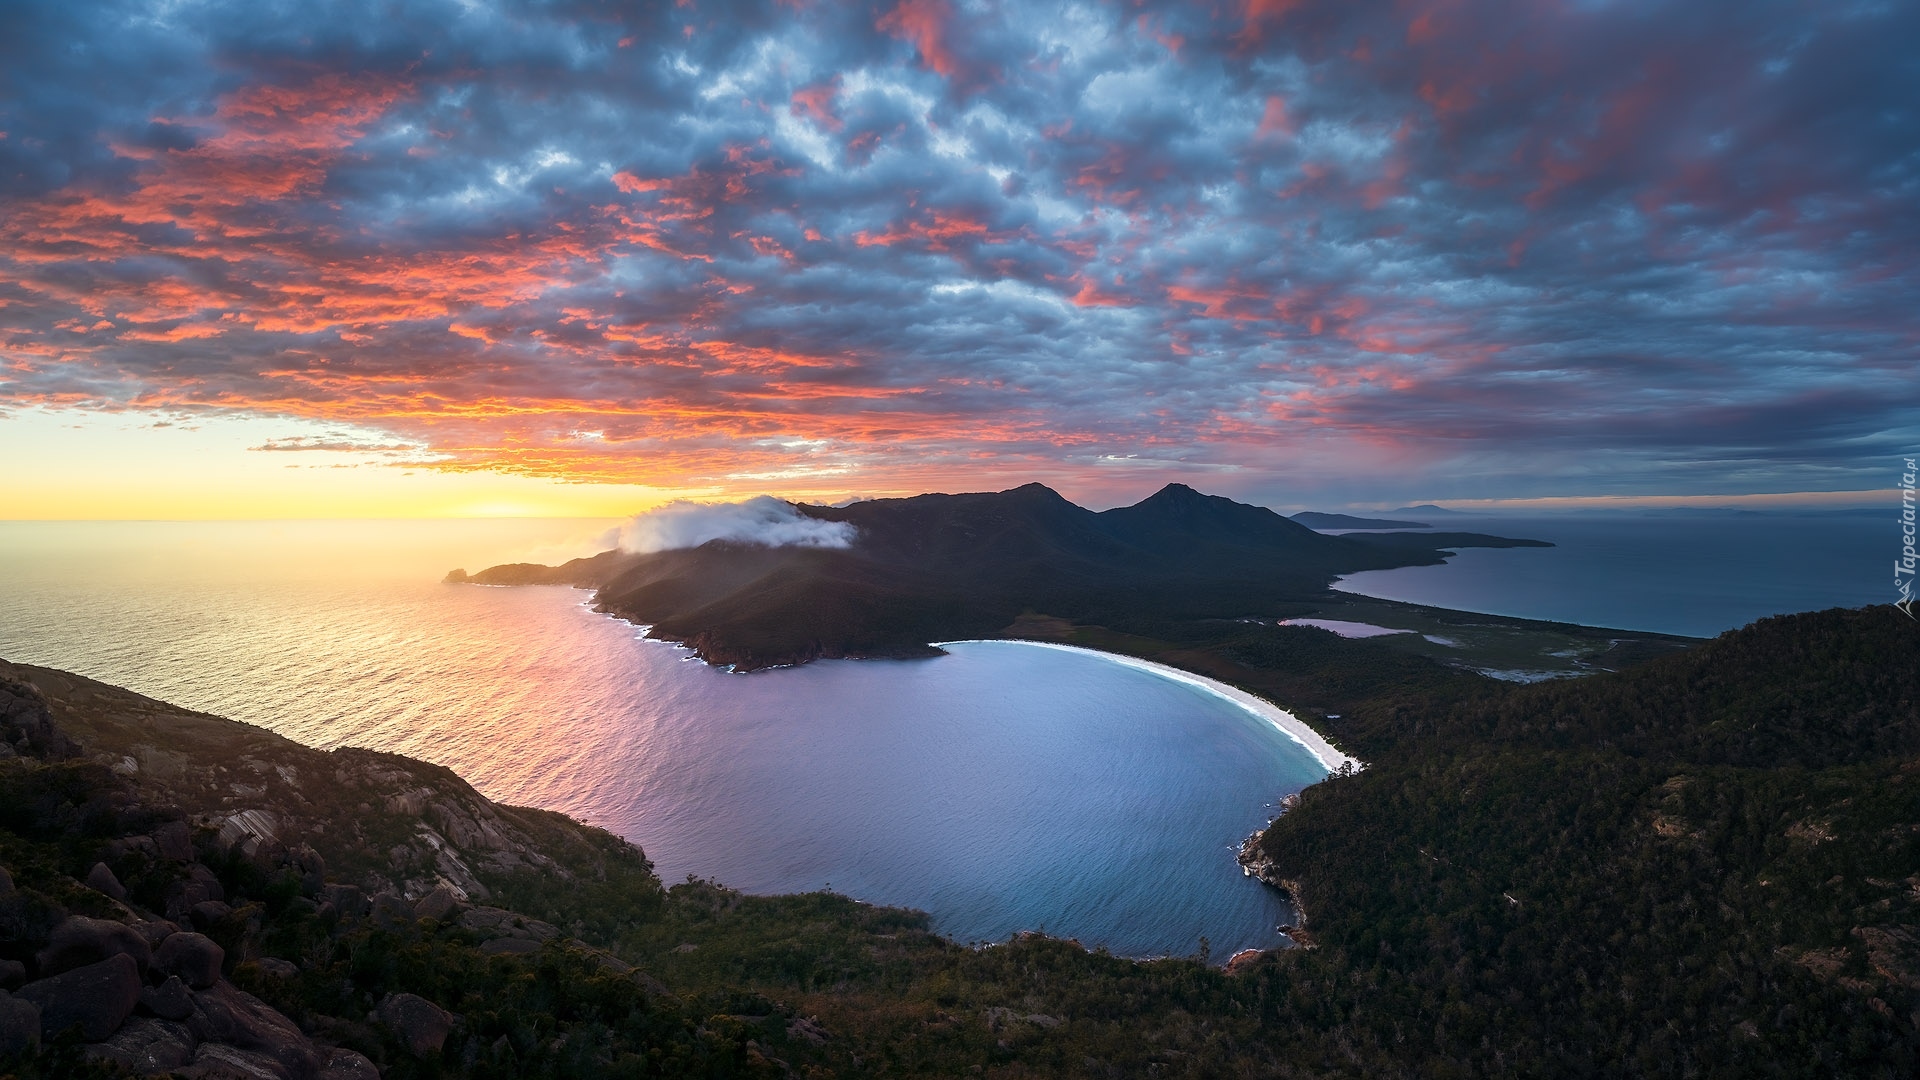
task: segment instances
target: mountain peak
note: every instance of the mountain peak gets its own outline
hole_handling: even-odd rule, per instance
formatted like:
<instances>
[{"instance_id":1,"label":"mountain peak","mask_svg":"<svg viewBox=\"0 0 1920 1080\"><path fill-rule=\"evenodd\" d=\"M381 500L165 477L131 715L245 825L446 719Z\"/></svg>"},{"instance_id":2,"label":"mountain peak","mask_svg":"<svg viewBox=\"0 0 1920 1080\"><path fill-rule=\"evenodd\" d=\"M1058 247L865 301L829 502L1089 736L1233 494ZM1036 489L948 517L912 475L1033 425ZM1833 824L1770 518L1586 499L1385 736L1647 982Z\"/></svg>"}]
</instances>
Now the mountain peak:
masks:
<instances>
[{"instance_id":1,"label":"mountain peak","mask_svg":"<svg viewBox=\"0 0 1920 1080\"><path fill-rule=\"evenodd\" d=\"M1053 489L1039 482L1030 482L1018 487L1001 492L999 494L1041 499L1048 501L1068 502L1063 496Z\"/></svg>"},{"instance_id":2,"label":"mountain peak","mask_svg":"<svg viewBox=\"0 0 1920 1080\"><path fill-rule=\"evenodd\" d=\"M1146 500L1150 502L1194 501L1214 498L1182 483L1169 482Z\"/></svg>"}]
</instances>

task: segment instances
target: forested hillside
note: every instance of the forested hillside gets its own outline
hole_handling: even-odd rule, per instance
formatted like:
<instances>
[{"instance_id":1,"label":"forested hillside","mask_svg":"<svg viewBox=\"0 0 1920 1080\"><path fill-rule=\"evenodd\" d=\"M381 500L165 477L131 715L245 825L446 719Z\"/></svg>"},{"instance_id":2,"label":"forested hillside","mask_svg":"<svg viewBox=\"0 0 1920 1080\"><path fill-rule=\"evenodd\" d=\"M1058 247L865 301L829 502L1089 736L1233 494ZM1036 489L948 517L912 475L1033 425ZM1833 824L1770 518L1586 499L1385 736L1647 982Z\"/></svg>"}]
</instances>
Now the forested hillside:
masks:
<instances>
[{"instance_id":1,"label":"forested hillside","mask_svg":"<svg viewBox=\"0 0 1920 1080\"><path fill-rule=\"evenodd\" d=\"M1920 995L1920 630L1890 607L1776 618L1631 670L1529 687L1504 685L1371 643L1295 627L1163 624L1164 646L1266 688L1319 693L1333 736L1371 765L1313 786L1249 848L1248 859L1304 902L1303 947L1245 956L1127 960L1035 935L975 951L930 934L927 917L826 894L754 898L699 880L661 887L638 849L554 815L493 805L446 771L388 755L312 751L265 733L50 670L9 666L0 795L0 1068L37 1078L177 1069L190 1076L348 1077L993 1076L1912 1076ZM88 989L97 976L127 996L109 1000ZM1116 647L1148 640L1105 632Z\"/></svg>"}]
</instances>

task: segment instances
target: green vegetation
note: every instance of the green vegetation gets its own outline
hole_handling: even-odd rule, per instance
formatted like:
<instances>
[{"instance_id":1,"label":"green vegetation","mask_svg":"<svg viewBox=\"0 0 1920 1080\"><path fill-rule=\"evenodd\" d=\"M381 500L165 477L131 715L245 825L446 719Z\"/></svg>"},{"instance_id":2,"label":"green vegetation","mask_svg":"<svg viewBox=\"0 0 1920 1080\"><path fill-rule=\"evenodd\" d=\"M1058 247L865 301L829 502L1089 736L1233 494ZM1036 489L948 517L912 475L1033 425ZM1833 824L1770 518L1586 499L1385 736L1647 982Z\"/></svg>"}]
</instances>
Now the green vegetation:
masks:
<instances>
[{"instance_id":1,"label":"green vegetation","mask_svg":"<svg viewBox=\"0 0 1920 1080\"><path fill-rule=\"evenodd\" d=\"M233 914L208 930L228 947L229 976L327 1042L364 1052L392 1077L511 1076L1910 1076L1920 1062L1920 630L1889 608L1778 618L1618 673L1524 687L1497 683L1391 645L1272 625L1148 618L1105 629L1029 615L1016 629L1168 660L1319 711L1329 734L1370 767L1314 786L1257 841L1257 854L1298 890L1312 947L1269 953L1224 970L1195 958L1135 962L1036 936L974 951L930 934L926 917L826 894L752 898L700 880L662 889L638 851L558 816L487 805L443 770L353 750L325 754L69 677L16 668L50 691L55 719L89 753L142 755L143 732L170 731L180 752L216 754L240 781L290 768L298 780L259 794L334 866L407 879L414 854L381 863L368 840L436 827L496 904L547 926L542 943L511 953L457 908L437 918L330 911L285 861L221 850L206 827L196 849L222 880ZM0 767L0 856L20 887L0 905L0 958L21 959L63 913L114 909L77 881L114 840L180 812L210 824L231 796L143 768L127 777L91 761L37 756ZM401 991L430 999L460 1018L440 1051L418 1054L368 1013ZM114 865L141 905L160 903L179 865L121 853ZM504 843L548 846L552 867L516 870L454 824L497 820ZM79 1059L70 1045L19 1063L27 1076ZM347 762L387 777L342 784L333 766Z\"/></svg>"}]
</instances>

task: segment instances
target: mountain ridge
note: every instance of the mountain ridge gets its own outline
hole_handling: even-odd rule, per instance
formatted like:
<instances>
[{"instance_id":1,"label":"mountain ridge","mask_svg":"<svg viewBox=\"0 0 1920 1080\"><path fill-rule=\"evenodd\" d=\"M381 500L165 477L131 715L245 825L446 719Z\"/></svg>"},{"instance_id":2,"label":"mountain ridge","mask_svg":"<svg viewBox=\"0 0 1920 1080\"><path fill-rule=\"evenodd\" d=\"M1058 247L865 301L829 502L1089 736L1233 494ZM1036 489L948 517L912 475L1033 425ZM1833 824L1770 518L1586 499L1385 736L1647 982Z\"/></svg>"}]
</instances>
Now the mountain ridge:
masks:
<instances>
[{"instance_id":1,"label":"mountain ridge","mask_svg":"<svg viewBox=\"0 0 1920 1080\"><path fill-rule=\"evenodd\" d=\"M1108 623L1146 616L1234 618L1324 594L1334 577L1355 571L1440 563L1449 547L1550 544L1458 532L1423 539L1327 536L1272 511L1170 483L1135 504L1097 512L1078 506L1043 484L1032 483L999 492L937 493L832 506L789 504L801 516L854 526L855 540L846 548L765 547L726 540L644 554L609 551L554 567L513 563L450 579L481 584L567 584L595 588L598 609L650 627L655 636L684 643L709 662L746 670L826 658L930 655L932 641L994 636L1027 610Z\"/></svg>"}]
</instances>

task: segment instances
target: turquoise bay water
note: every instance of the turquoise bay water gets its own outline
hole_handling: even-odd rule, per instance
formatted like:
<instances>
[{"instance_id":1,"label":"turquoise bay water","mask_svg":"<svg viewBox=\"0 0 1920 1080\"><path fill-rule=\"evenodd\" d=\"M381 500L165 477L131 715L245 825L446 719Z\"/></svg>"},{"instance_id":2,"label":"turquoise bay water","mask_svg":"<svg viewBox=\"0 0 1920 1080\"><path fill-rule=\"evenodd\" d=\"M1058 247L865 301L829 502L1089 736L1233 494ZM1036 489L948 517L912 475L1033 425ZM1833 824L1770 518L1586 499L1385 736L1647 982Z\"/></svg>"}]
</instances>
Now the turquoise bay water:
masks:
<instances>
[{"instance_id":1,"label":"turquoise bay water","mask_svg":"<svg viewBox=\"0 0 1920 1080\"><path fill-rule=\"evenodd\" d=\"M189 707L261 725L316 747L357 744L447 764L492 798L564 811L639 842L668 882L694 874L758 893L830 888L867 901L919 907L959 941L998 941L1021 929L1042 929L1130 955L1192 952L1204 934L1217 953L1278 943L1273 928L1291 915L1271 891L1239 874L1232 848L1270 816L1279 799L1325 774L1302 749L1261 720L1199 689L1088 655L996 642L960 643L946 657L904 662L833 661L743 676L717 671L586 607L587 593L562 588L500 589L439 584L445 570L526 558L549 561L591 549L607 522L0 524L0 657L76 671Z\"/></svg>"}]
</instances>

